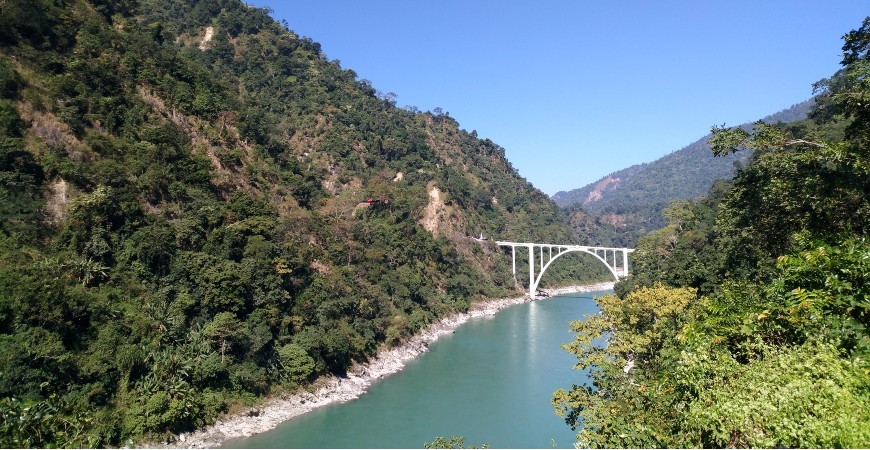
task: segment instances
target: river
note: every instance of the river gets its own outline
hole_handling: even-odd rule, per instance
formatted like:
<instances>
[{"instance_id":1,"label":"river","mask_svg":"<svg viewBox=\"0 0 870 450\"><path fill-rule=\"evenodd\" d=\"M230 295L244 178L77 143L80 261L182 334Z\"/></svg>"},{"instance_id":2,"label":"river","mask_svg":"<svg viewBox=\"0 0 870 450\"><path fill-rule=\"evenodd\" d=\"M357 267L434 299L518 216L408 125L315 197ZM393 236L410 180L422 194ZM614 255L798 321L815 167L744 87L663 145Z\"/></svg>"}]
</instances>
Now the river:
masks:
<instances>
[{"instance_id":1,"label":"river","mask_svg":"<svg viewBox=\"0 0 870 450\"><path fill-rule=\"evenodd\" d=\"M567 323L599 310L592 297L602 292L559 295L547 300L510 306L494 316L474 319L431 344L430 350L407 364L404 370L373 385L366 394L350 402L323 407L283 423L273 430L250 437L226 441L223 448L418 448L440 436L462 435L467 444L488 444L494 448L572 448L575 434L554 412L550 401L553 391L583 382L586 375L571 368L577 359L559 347L574 338Z\"/></svg>"}]
</instances>

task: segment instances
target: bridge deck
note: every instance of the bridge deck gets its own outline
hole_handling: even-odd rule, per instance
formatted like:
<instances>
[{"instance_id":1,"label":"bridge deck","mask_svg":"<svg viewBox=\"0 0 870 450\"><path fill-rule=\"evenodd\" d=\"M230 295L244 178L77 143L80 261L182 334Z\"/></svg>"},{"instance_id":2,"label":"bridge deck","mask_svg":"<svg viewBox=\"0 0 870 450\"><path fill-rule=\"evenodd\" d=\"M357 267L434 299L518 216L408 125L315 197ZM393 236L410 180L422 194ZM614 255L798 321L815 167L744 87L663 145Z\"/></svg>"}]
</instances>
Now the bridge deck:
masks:
<instances>
[{"instance_id":1,"label":"bridge deck","mask_svg":"<svg viewBox=\"0 0 870 450\"><path fill-rule=\"evenodd\" d=\"M604 264L618 281L620 276L625 277L629 275L628 264L628 254L636 249L610 247L588 246L573 244L554 244L521 242L503 241L495 240L496 245L507 247L511 247L513 263L513 273L516 277L516 247L528 247L529 257L529 296L534 297L538 286L544 273L553 261L567 253L576 252L582 252L594 256ZM540 249L539 256L540 273L535 277L535 250ZM622 253L622 265L617 264L617 253ZM545 248L549 253L548 261L544 262ZM608 254L612 255L612 262L608 260ZM553 249L557 249L554 257Z\"/></svg>"}]
</instances>

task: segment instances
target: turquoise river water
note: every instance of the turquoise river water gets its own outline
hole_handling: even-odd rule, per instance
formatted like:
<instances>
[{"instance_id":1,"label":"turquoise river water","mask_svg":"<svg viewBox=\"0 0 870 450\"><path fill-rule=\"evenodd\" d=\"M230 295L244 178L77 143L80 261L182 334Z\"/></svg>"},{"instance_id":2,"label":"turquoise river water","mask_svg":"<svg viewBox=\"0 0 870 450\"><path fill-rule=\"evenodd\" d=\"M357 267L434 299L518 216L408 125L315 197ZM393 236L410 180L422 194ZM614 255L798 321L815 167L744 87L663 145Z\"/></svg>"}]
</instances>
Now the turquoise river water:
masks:
<instances>
[{"instance_id":1,"label":"turquoise river water","mask_svg":"<svg viewBox=\"0 0 870 450\"><path fill-rule=\"evenodd\" d=\"M563 295L542 301L511 306L491 317L473 319L430 345L430 350L407 364L404 370L374 384L366 394L351 402L327 406L285 422L271 431L250 437L226 442L223 448L418 448L440 436L462 435L466 444L488 444L493 448L572 448L575 434L555 413L550 401L554 390L585 382L587 375L571 368L577 359L559 346L574 339L567 323L599 310L592 298L602 292Z\"/></svg>"}]
</instances>

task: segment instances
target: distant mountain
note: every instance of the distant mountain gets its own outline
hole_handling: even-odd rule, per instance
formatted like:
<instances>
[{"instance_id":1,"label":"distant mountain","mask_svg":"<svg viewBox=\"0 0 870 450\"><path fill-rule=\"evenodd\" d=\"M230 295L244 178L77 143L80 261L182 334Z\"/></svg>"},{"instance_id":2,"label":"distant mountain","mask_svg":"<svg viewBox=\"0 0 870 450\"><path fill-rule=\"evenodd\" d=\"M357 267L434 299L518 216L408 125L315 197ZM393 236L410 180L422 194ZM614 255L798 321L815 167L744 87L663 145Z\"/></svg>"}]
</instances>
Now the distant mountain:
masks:
<instances>
[{"instance_id":1,"label":"distant mountain","mask_svg":"<svg viewBox=\"0 0 870 450\"><path fill-rule=\"evenodd\" d=\"M664 223L661 211L673 200L687 200L706 194L713 182L718 179L729 179L733 176L736 164L743 164L750 156L752 152L746 151L722 157L714 157L708 146L710 133L689 145L652 162L635 165L612 173L584 187L568 191L560 191L550 198L564 209L568 209L569 218L581 208L600 218L606 218L602 223L625 228L629 232L619 239L620 243L608 241L607 237L597 237L602 241L595 244L630 245L642 234L661 227ZM814 102L811 98L761 120L770 123L789 123L805 119ZM590 239L596 240L596 235L592 232ZM584 213L584 222L589 222ZM590 235L587 229L583 234Z\"/></svg>"}]
</instances>

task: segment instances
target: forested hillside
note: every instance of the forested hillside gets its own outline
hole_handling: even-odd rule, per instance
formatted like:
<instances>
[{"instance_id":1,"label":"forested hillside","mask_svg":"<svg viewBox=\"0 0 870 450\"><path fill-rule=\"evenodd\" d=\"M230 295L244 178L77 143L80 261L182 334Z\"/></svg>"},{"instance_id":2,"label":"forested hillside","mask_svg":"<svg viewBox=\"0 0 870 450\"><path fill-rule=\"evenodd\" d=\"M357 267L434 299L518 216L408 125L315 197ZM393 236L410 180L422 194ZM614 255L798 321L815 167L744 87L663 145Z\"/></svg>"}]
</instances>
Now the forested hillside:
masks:
<instances>
[{"instance_id":1,"label":"forested hillside","mask_svg":"<svg viewBox=\"0 0 870 450\"><path fill-rule=\"evenodd\" d=\"M860 28L844 35L842 70L816 84L816 103L808 120L785 125L756 124L752 127L716 128L708 144L717 157L753 150L753 154L732 180L715 184L704 199L674 202L665 210L666 226L638 241L632 277L616 285L617 294L600 298L601 314L572 324L577 339L564 347L579 358L577 368L591 370L591 383L556 392L553 405L577 431L581 447L862 448L870 446L870 221L870 23L867 17ZM606 335L608 346L597 344Z\"/></svg>"},{"instance_id":2,"label":"forested hillside","mask_svg":"<svg viewBox=\"0 0 870 450\"><path fill-rule=\"evenodd\" d=\"M382 346L396 344L440 316L466 309L474 299L517 294L522 290L511 277L510 258L490 241L479 242L470 235L519 240L576 241L556 205L517 174L497 144L464 131L449 115L397 108L391 98L324 56L318 44L273 21L266 12L237 1L11 0L0 6L0 372L0 445L5 447L112 446L161 437L207 424L230 408L282 390L294 390L327 373L341 374L355 361L365 360ZM578 282L607 277L602 266L577 260L548 273L545 283Z\"/></svg>"},{"instance_id":3,"label":"forested hillside","mask_svg":"<svg viewBox=\"0 0 870 450\"><path fill-rule=\"evenodd\" d=\"M710 150L709 141L712 135L708 134L700 139L653 162L636 165L620 170L582 188L557 193L551 197L559 206L566 210L575 229L582 234L588 214L597 225L590 236L594 244L634 247L639 237L663 227L667 223L662 211L674 200L690 200L704 195L715 180L729 179L734 175L736 168L748 161L751 151L714 157ZM810 99L760 120L768 124L789 123L805 119L814 101ZM749 129L752 124L743 124L742 128Z\"/></svg>"}]
</instances>

